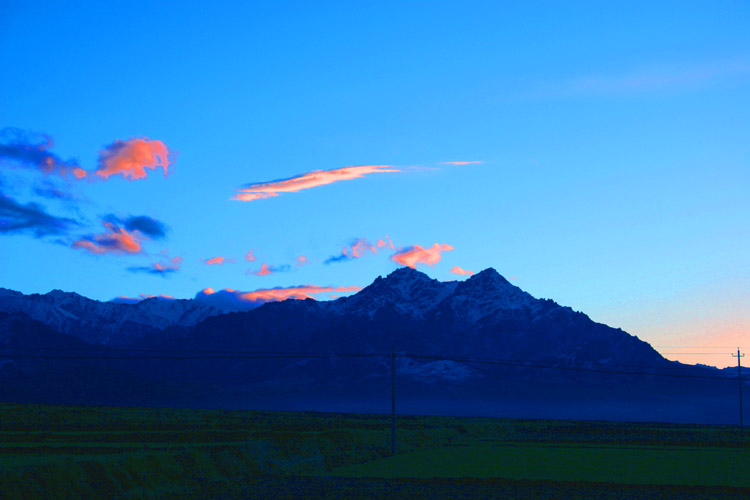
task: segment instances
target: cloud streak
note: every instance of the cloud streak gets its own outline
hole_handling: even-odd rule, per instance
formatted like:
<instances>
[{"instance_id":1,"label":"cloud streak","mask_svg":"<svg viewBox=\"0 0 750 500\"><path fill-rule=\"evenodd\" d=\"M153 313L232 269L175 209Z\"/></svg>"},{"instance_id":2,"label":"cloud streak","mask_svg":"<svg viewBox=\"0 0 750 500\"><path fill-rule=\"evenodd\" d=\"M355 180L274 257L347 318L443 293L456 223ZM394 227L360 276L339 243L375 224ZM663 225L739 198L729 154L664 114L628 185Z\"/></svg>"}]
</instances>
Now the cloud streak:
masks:
<instances>
[{"instance_id":1,"label":"cloud streak","mask_svg":"<svg viewBox=\"0 0 750 500\"><path fill-rule=\"evenodd\" d=\"M127 270L134 273L143 273L163 276L165 277L178 271L184 259L184 258L177 256L164 262L157 262L150 266L138 266L128 267Z\"/></svg>"},{"instance_id":2,"label":"cloud streak","mask_svg":"<svg viewBox=\"0 0 750 500\"><path fill-rule=\"evenodd\" d=\"M148 174L146 169L153 169L162 168L166 177L168 173L168 169L173 160L174 156L162 141L145 138L132 138L125 141L117 140L100 152L97 169L92 173L107 181L112 175L120 175L129 180L145 179Z\"/></svg>"},{"instance_id":3,"label":"cloud streak","mask_svg":"<svg viewBox=\"0 0 750 500\"><path fill-rule=\"evenodd\" d=\"M664 90L678 90L699 87L724 80L750 77L750 61L744 60L722 61L700 65L678 67L662 64L657 67L643 68L619 74L611 74L589 75L539 88L529 96L533 98L546 98L588 96L612 96L636 94Z\"/></svg>"},{"instance_id":4,"label":"cloud streak","mask_svg":"<svg viewBox=\"0 0 750 500\"><path fill-rule=\"evenodd\" d=\"M43 206L36 203L21 204L8 196L0 193L0 234L29 233L38 238L49 235L57 235L66 233L75 227L79 226L78 222L69 218L59 217L49 214Z\"/></svg>"},{"instance_id":5,"label":"cloud streak","mask_svg":"<svg viewBox=\"0 0 750 500\"><path fill-rule=\"evenodd\" d=\"M284 265L276 267L272 267L265 263L263 263L258 271L251 273L257 276L264 276L269 275L275 273L283 272L287 272L291 269L291 265Z\"/></svg>"},{"instance_id":6,"label":"cloud streak","mask_svg":"<svg viewBox=\"0 0 750 500\"><path fill-rule=\"evenodd\" d=\"M268 289L260 289L248 292L231 289L216 290L212 288L206 288L196 294L195 299L201 301L239 310L256 307L265 303L294 299L315 299L315 295L334 292L355 292L361 290L361 287L351 286L338 287L311 285L299 285L290 287L279 287Z\"/></svg>"},{"instance_id":7,"label":"cloud streak","mask_svg":"<svg viewBox=\"0 0 750 500\"><path fill-rule=\"evenodd\" d=\"M237 190L237 194L230 199L239 201L249 201L278 196L283 193L290 193L343 181L356 179L372 173L390 173L402 171L387 165L367 165L365 166L352 166L335 169L314 171L286 179L259 183L249 184Z\"/></svg>"},{"instance_id":8,"label":"cloud streak","mask_svg":"<svg viewBox=\"0 0 750 500\"><path fill-rule=\"evenodd\" d=\"M425 248L419 245L415 245L398 251L390 259L407 267L415 268L417 264L425 264L433 266L439 262L442 258L441 253L445 251L450 251L455 249L451 245L434 243L432 247Z\"/></svg>"}]
</instances>

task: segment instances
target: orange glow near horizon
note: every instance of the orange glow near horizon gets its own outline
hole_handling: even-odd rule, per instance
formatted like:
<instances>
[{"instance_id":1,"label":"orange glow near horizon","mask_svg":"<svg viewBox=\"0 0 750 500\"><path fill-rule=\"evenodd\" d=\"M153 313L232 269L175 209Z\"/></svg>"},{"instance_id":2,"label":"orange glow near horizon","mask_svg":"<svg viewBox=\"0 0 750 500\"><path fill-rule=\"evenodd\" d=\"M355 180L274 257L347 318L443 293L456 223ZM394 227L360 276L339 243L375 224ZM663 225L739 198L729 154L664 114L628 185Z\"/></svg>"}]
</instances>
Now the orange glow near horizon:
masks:
<instances>
[{"instance_id":1,"label":"orange glow near horizon","mask_svg":"<svg viewBox=\"0 0 750 500\"><path fill-rule=\"evenodd\" d=\"M133 180L147 178L146 168L155 170L158 166L164 170L164 175L167 176L170 163L169 150L163 142L158 140L152 141L147 138L134 138L126 141L117 140L100 153L99 166L94 173L101 178L106 180L113 175L121 175L126 179Z\"/></svg>"},{"instance_id":2,"label":"orange glow near horizon","mask_svg":"<svg viewBox=\"0 0 750 500\"><path fill-rule=\"evenodd\" d=\"M418 244L399 251L390 258L400 264L411 268L415 268L417 264L421 263L433 266L441 261L441 253L444 251L450 251L455 249L451 245L434 243L432 247L424 248Z\"/></svg>"},{"instance_id":3,"label":"orange glow near horizon","mask_svg":"<svg viewBox=\"0 0 750 500\"><path fill-rule=\"evenodd\" d=\"M278 196L282 193L296 192L341 181L351 180L363 177L367 174L397 172L402 171L387 165L368 165L364 166L352 166L329 170L320 170L306 173L298 176L283 180L252 184L238 190L238 194L230 199L239 201L251 201L259 199Z\"/></svg>"},{"instance_id":4,"label":"orange glow near horizon","mask_svg":"<svg viewBox=\"0 0 750 500\"><path fill-rule=\"evenodd\" d=\"M465 270L458 266L454 266L450 271L452 273L460 275L470 275L470 276L474 274L474 272L470 270Z\"/></svg>"},{"instance_id":5,"label":"orange glow near horizon","mask_svg":"<svg viewBox=\"0 0 750 500\"><path fill-rule=\"evenodd\" d=\"M140 238L140 233L137 231L129 232L123 228L120 228L109 222L102 223L108 231L103 234L95 235L90 239L76 240L71 247L76 249L81 248L95 254L114 253L138 253L142 250Z\"/></svg>"},{"instance_id":6,"label":"orange glow near horizon","mask_svg":"<svg viewBox=\"0 0 750 500\"><path fill-rule=\"evenodd\" d=\"M385 240L386 238L387 242L383 239L378 239L377 243L376 241L376 246L379 248L388 247L392 249L396 248L395 247L388 235L385 235Z\"/></svg>"},{"instance_id":7,"label":"orange glow near horizon","mask_svg":"<svg viewBox=\"0 0 750 500\"><path fill-rule=\"evenodd\" d=\"M314 299L313 294L332 292L343 292L358 291L362 288L353 286L345 287L325 287L314 285L302 285L295 287L268 289L263 289L245 293L240 296L243 300L255 302L260 301L280 301L288 299L299 299L301 300L310 298Z\"/></svg>"}]
</instances>

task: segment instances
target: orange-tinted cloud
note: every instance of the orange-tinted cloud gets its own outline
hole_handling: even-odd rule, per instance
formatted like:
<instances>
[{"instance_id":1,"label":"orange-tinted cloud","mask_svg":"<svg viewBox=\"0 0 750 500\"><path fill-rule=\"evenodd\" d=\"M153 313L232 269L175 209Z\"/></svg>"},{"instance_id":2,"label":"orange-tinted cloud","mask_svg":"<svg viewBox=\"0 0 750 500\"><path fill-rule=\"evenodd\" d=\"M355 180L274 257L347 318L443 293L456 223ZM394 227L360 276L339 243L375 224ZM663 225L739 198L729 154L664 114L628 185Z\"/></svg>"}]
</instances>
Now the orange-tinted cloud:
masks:
<instances>
[{"instance_id":1,"label":"orange-tinted cloud","mask_svg":"<svg viewBox=\"0 0 750 500\"><path fill-rule=\"evenodd\" d=\"M64 160L50 150L54 147L54 143L50 135L33 133L16 128L9 127L0 130L0 165L7 164L12 167L17 167L37 169L48 175L53 174L63 177L71 175L79 179L82 172L85 177L85 171L79 167L75 159Z\"/></svg>"},{"instance_id":2,"label":"orange-tinted cloud","mask_svg":"<svg viewBox=\"0 0 750 500\"><path fill-rule=\"evenodd\" d=\"M340 254L332 256L325 260L325 264L345 261L351 259L360 258L369 253L377 254L378 248L387 246L388 245L385 241L381 239L374 245L364 238L357 238L347 247L343 247ZM388 237L386 236L392 248L392 243Z\"/></svg>"},{"instance_id":3,"label":"orange-tinted cloud","mask_svg":"<svg viewBox=\"0 0 750 500\"><path fill-rule=\"evenodd\" d=\"M277 196L281 193L297 192L302 190L325 185L340 181L353 180L374 173L400 172L400 170L387 165L368 165L366 166L352 166L329 170L322 170L310 172L301 175L286 179L268 182L250 184L238 190L237 194L231 200L248 201Z\"/></svg>"},{"instance_id":4,"label":"orange-tinted cloud","mask_svg":"<svg viewBox=\"0 0 750 500\"><path fill-rule=\"evenodd\" d=\"M272 274L272 272L269 267L266 263L263 263L260 270L254 273L255 275L259 276L263 276L267 275Z\"/></svg>"},{"instance_id":5,"label":"orange-tinted cloud","mask_svg":"<svg viewBox=\"0 0 750 500\"><path fill-rule=\"evenodd\" d=\"M245 260L249 262L255 261L256 259L256 258L253 254L254 251L251 248L244 257Z\"/></svg>"},{"instance_id":6,"label":"orange-tinted cloud","mask_svg":"<svg viewBox=\"0 0 750 500\"><path fill-rule=\"evenodd\" d=\"M166 177L172 156L164 142L157 140L153 141L147 138L133 138L125 141L117 140L106 147L100 154L98 166L94 173L99 177L106 180L113 175L121 175L126 179L133 180L147 178L146 168L154 170L161 166ZM81 173L73 173L77 176Z\"/></svg>"},{"instance_id":7,"label":"orange-tinted cloud","mask_svg":"<svg viewBox=\"0 0 750 500\"><path fill-rule=\"evenodd\" d=\"M483 161L454 161L450 162L441 162L442 164L449 165L461 165L480 164L485 162Z\"/></svg>"},{"instance_id":8,"label":"orange-tinted cloud","mask_svg":"<svg viewBox=\"0 0 750 500\"><path fill-rule=\"evenodd\" d=\"M179 256L172 258L169 262L165 263L160 263L158 262L154 264L154 268L159 271L178 270L181 264L184 260L184 258Z\"/></svg>"},{"instance_id":9,"label":"orange-tinted cloud","mask_svg":"<svg viewBox=\"0 0 750 500\"><path fill-rule=\"evenodd\" d=\"M139 266L129 267L127 270L131 272L153 274L165 276L179 270L181 264L185 259L181 257L177 256L162 262L157 262L150 266Z\"/></svg>"},{"instance_id":10,"label":"orange-tinted cloud","mask_svg":"<svg viewBox=\"0 0 750 500\"><path fill-rule=\"evenodd\" d=\"M441 260L441 252L455 249L451 245L434 243L432 247L424 248L419 245L415 245L399 251L391 256L391 260L408 267L415 268L417 264L421 263L433 266Z\"/></svg>"},{"instance_id":11,"label":"orange-tinted cloud","mask_svg":"<svg viewBox=\"0 0 750 500\"><path fill-rule=\"evenodd\" d=\"M204 259L204 262L208 265L222 265L226 262L231 264L232 260L222 256L218 256L213 258L208 259Z\"/></svg>"},{"instance_id":12,"label":"orange-tinted cloud","mask_svg":"<svg viewBox=\"0 0 750 500\"><path fill-rule=\"evenodd\" d=\"M111 222L102 222L107 231L103 234L88 236L73 243L72 247L83 249L95 254L114 253L138 253L142 251L141 242L142 236L139 231L129 231L116 225Z\"/></svg>"},{"instance_id":13,"label":"orange-tinted cloud","mask_svg":"<svg viewBox=\"0 0 750 500\"><path fill-rule=\"evenodd\" d=\"M315 298L312 295L317 294L331 292L343 292L358 291L362 288L353 286L347 287L325 287L314 285L302 285L294 287L267 289L262 289L251 292L244 293L240 296L244 300L256 302L260 301L262 302L286 300L290 298L297 299Z\"/></svg>"},{"instance_id":14,"label":"orange-tinted cloud","mask_svg":"<svg viewBox=\"0 0 750 500\"><path fill-rule=\"evenodd\" d=\"M280 272L287 272L291 269L291 265L284 265L276 267L272 267L265 263L263 263L258 271L251 273L257 276L264 276L275 273Z\"/></svg>"},{"instance_id":15,"label":"orange-tinted cloud","mask_svg":"<svg viewBox=\"0 0 750 500\"><path fill-rule=\"evenodd\" d=\"M460 275L473 275L474 273L473 271L469 270L465 270L458 266L454 266L450 271L452 273Z\"/></svg>"},{"instance_id":16,"label":"orange-tinted cloud","mask_svg":"<svg viewBox=\"0 0 750 500\"><path fill-rule=\"evenodd\" d=\"M393 243L390 238L386 234L385 238L387 242L382 239L379 239L376 244L377 248L388 247L392 249L394 249L395 248Z\"/></svg>"}]
</instances>

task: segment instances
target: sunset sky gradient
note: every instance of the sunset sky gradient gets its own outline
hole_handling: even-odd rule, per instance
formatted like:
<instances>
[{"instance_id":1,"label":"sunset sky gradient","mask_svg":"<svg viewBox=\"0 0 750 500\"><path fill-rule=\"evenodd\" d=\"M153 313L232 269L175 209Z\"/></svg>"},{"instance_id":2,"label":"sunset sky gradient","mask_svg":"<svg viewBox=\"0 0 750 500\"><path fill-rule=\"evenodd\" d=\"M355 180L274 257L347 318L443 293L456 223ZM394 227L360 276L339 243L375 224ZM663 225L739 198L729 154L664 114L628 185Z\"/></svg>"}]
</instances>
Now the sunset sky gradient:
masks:
<instances>
[{"instance_id":1,"label":"sunset sky gradient","mask_svg":"<svg viewBox=\"0 0 750 500\"><path fill-rule=\"evenodd\" d=\"M2 3L0 18L0 286L33 294L60 288L100 300L162 296L192 298L206 290L270 300L350 294L405 264L440 280L463 279L490 266L534 296L551 299L646 340L663 352L715 353L666 356L672 359L726 366L737 362L728 354L739 345L750 351L750 6L747 2L522 2L293 2L129 3L40 1Z\"/></svg>"}]
</instances>

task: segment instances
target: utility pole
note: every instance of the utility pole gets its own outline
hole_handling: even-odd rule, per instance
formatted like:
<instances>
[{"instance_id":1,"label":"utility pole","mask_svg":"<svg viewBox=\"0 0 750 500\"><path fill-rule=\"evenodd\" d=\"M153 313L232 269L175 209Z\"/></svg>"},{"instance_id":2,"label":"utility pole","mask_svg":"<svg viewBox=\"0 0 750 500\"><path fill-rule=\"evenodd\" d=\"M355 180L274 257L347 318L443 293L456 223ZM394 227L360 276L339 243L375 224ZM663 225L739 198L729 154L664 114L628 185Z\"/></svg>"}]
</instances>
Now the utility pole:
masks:
<instances>
[{"instance_id":1,"label":"utility pole","mask_svg":"<svg viewBox=\"0 0 750 500\"><path fill-rule=\"evenodd\" d=\"M395 455L396 451L396 381L396 363L395 344L392 349L392 354L391 358L392 364L392 400L391 423L391 456Z\"/></svg>"},{"instance_id":2,"label":"utility pole","mask_svg":"<svg viewBox=\"0 0 750 500\"><path fill-rule=\"evenodd\" d=\"M740 352L739 346L736 355L732 354L733 357L737 357L738 361L738 370L739 392L739 399L740 419L740 423L741 437L744 441L744 432L743 411L742 382L741 363L741 359L745 354Z\"/></svg>"}]
</instances>

